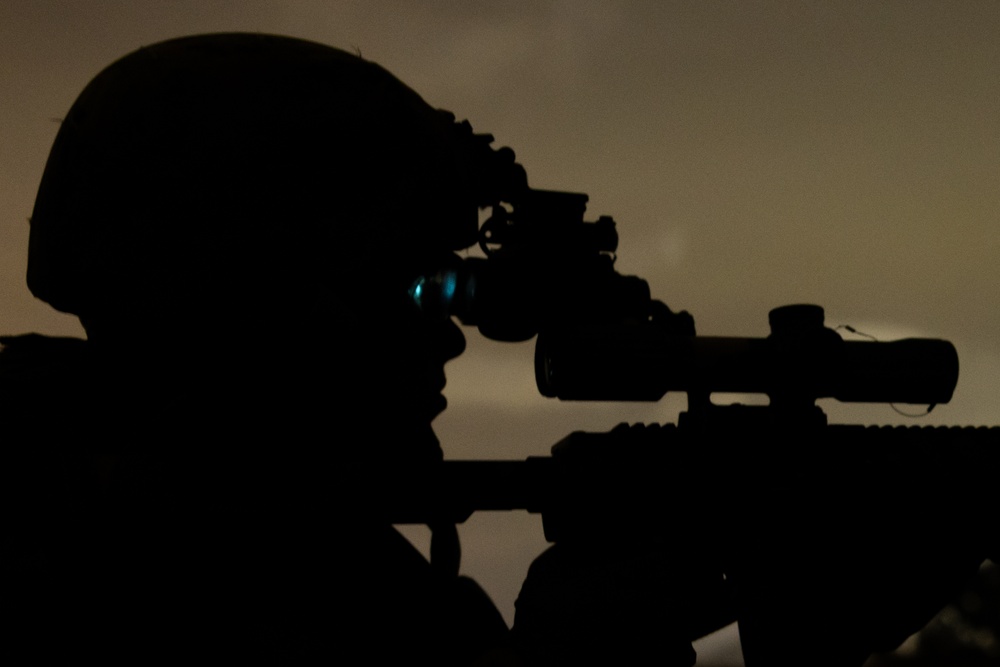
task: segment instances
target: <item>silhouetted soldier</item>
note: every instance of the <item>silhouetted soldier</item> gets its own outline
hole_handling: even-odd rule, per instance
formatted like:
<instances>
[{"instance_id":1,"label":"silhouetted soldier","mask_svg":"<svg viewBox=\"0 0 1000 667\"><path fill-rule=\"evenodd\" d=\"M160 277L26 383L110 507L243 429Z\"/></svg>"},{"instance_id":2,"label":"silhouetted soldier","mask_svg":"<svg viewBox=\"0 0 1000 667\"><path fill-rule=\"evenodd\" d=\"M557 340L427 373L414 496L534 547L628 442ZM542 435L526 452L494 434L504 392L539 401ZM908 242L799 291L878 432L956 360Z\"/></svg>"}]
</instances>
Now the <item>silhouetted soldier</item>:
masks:
<instances>
[{"instance_id":1,"label":"silhouetted soldier","mask_svg":"<svg viewBox=\"0 0 1000 667\"><path fill-rule=\"evenodd\" d=\"M28 282L33 293L59 310L80 316L87 342L30 336L5 339L0 378L5 414L3 482L3 634L0 651L50 658L149 661L331 659L379 665L418 655L435 664L464 664L504 639L507 627L475 583L457 576L458 544L453 525L436 530L433 567L376 513L378 487L370 473L379 466L434 463L442 454L429 422L443 409L444 363L464 350L464 339L452 321L422 317L406 292L416 276L443 268L477 238L475 147L488 160L489 148L378 66L333 48L295 39L258 35L217 35L177 39L144 48L109 66L88 85L64 120L45 170L31 223Z\"/></svg>"},{"instance_id":2,"label":"silhouetted soldier","mask_svg":"<svg viewBox=\"0 0 1000 667\"><path fill-rule=\"evenodd\" d=\"M507 628L474 582L459 577L455 526L436 525L430 565L386 521L380 509L380 473L412 466L415 471L442 458L429 422L443 409L444 363L463 350L463 337L451 320L426 316L415 307L409 289L416 277L434 273L458 261L453 252L477 241L477 206L499 200L491 188L526 188L523 170L376 65L326 46L272 35L191 36L141 49L105 69L84 91L63 122L38 192L30 236L28 280L33 294L82 320L88 341L22 336L2 340L0 398L5 406L3 465L0 466L0 652L77 663L86 657L106 662L346 660L387 664L417 656L434 665L466 664L506 642ZM746 447L736 433L731 470L757 470L742 481L760 487L731 509L725 551L715 548L703 559L683 527L651 523L634 533L635 520L558 545L535 561L519 600L515 632L523 656L532 665L651 660L672 666L691 664L690 639L732 611L740 615L748 661L771 665L799 664L804 650L818 651L811 664L859 664L874 649L891 648L938 610L985 556L998 554L995 539L969 518L954 520L968 504L962 496L945 508L899 468L862 465L857 451L819 461L822 475L785 475L787 450ZM869 504L829 502L843 481L902 479ZM944 550L921 549L914 528L930 518ZM969 464L971 489L991 484L992 469ZM733 603L721 572L736 580L740 600ZM711 500L710 474L696 492ZM855 495L867 502L866 485L855 484Z\"/></svg>"}]
</instances>

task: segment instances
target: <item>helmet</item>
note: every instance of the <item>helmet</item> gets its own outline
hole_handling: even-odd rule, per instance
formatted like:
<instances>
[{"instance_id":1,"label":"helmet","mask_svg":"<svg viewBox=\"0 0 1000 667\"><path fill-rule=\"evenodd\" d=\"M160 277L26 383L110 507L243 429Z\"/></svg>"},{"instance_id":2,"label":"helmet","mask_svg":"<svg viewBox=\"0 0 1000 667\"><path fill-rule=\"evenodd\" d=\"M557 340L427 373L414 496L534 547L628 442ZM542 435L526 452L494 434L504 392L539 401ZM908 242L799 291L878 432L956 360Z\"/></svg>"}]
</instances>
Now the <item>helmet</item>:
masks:
<instances>
[{"instance_id":1,"label":"helmet","mask_svg":"<svg viewBox=\"0 0 1000 667\"><path fill-rule=\"evenodd\" d=\"M60 310L82 316L140 308L184 308L195 302L244 308L310 295L312 287L348 274L387 240L402 248L441 247L461 249L475 242L478 222L474 189L460 137L473 134L450 114L434 109L384 69L357 56L327 46L292 38L257 34L214 34L174 39L137 50L104 69L82 92L63 122L46 165L31 220L27 281L33 294Z\"/></svg>"}]
</instances>

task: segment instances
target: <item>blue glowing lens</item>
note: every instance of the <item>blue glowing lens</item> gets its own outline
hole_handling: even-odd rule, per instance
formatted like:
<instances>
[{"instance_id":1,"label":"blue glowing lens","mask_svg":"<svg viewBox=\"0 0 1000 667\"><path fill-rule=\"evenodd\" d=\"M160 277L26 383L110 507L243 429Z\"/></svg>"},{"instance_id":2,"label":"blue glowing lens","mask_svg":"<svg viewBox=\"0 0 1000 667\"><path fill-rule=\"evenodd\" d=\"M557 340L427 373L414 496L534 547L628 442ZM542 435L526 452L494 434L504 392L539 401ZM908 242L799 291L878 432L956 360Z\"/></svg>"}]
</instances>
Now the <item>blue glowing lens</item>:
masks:
<instances>
[{"instance_id":1,"label":"blue glowing lens","mask_svg":"<svg viewBox=\"0 0 1000 667\"><path fill-rule=\"evenodd\" d=\"M446 270L431 276L420 276L409 289L409 295L417 306L425 315L446 317L451 316L458 284L458 273L453 270Z\"/></svg>"},{"instance_id":2,"label":"blue glowing lens","mask_svg":"<svg viewBox=\"0 0 1000 667\"><path fill-rule=\"evenodd\" d=\"M422 310L424 306L422 301L425 289L424 286L426 280L424 276L420 276L409 289L409 294L418 307Z\"/></svg>"},{"instance_id":3,"label":"blue glowing lens","mask_svg":"<svg viewBox=\"0 0 1000 667\"><path fill-rule=\"evenodd\" d=\"M475 273L461 267L457 269L445 269L435 274L421 276L411 286L408 291L410 298L425 316L445 318L458 317L464 324L474 324L474 305L477 295L477 277Z\"/></svg>"},{"instance_id":4,"label":"blue glowing lens","mask_svg":"<svg viewBox=\"0 0 1000 667\"><path fill-rule=\"evenodd\" d=\"M441 304L445 313L450 313L452 302L455 295L458 277L456 271L452 270L446 270L441 277L443 282L441 292Z\"/></svg>"}]
</instances>

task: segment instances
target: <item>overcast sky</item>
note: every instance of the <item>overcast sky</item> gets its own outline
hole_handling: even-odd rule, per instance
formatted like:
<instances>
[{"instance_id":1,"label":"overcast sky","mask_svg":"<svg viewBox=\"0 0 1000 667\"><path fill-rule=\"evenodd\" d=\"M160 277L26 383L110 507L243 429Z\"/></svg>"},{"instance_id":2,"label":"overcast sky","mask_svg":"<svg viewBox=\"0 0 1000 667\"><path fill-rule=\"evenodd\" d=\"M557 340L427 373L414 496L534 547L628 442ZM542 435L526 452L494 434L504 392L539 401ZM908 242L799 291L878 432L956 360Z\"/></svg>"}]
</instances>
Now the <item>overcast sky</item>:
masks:
<instances>
[{"instance_id":1,"label":"overcast sky","mask_svg":"<svg viewBox=\"0 0 1000 667\"><path fill-rule=\"evenodd\" d=\"M621 232L618 269L649 279L655 296L694 315L700 334L766 336L768 309L801 301L826 306L828 324L846 323L884 338L913 335L948 338L958 346L963 369L953 404L938 407L926 423L999 423L1000 207L1000 4L993 2L405 2L281 2L4 0L0 5L0 253L0 331L81 334L75 321L32 299L24 286L27 227L37 184L60 119L89 79L113 60L145 44L185 34L237 30L300 36L350 50L385 66L436 106L447 108L515 150L533 186L587 192L592 215L613 214ZM449 458L516 458L543 453L570 429L607 430L621 420L672 421L684 403L677 396L655 405L572 405L542 400L532 387L531 346L483 342L469 330L469 353L449 365L449 410L436 425ZM535 517L484 515L463 527L466 568L484 583L509 618L521 576L543 544ZM889 423L902 419L886 407L828 406L833 421Z\"/></svg>"}]
</instances>

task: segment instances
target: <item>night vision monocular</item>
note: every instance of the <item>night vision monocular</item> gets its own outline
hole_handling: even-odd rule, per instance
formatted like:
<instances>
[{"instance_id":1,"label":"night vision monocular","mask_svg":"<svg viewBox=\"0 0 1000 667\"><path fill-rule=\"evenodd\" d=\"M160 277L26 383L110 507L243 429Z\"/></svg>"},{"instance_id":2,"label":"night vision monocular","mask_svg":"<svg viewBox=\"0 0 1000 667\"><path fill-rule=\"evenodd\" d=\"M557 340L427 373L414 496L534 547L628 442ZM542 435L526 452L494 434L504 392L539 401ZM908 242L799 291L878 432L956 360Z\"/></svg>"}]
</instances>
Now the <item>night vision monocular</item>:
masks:
<instances>
[{"instance_id":1,"label":"night vision monocular","mask_svg":"<svg viewBox=\"0 0 1000 667\"><path fill-rule=\"evenodd\" d=\"M525 341L537 335L535 359L536 381L542 395L569 400L657 401L669 390L705 398L713 392L765 393L773 405L805 406L828 396L846 402L933 404L949 402L958 379L958 356L951 342L933 339L909 339L891 342L848 341L825 325L822 307L810 305L785 306L770 311L771 334L765 338L696 336L693 318L686 312L674 312L651 296L646 280L617 273L614 268L618 237L612 217L584 221L587 194L525 189L511 206L496 204L480 231L480 247L486 257L468 257L457 266L420 279L411 287L411 296L428 315L457 317L464 325L477 326L483 335L499 341Z\"/></svg>"}]
</instances>

